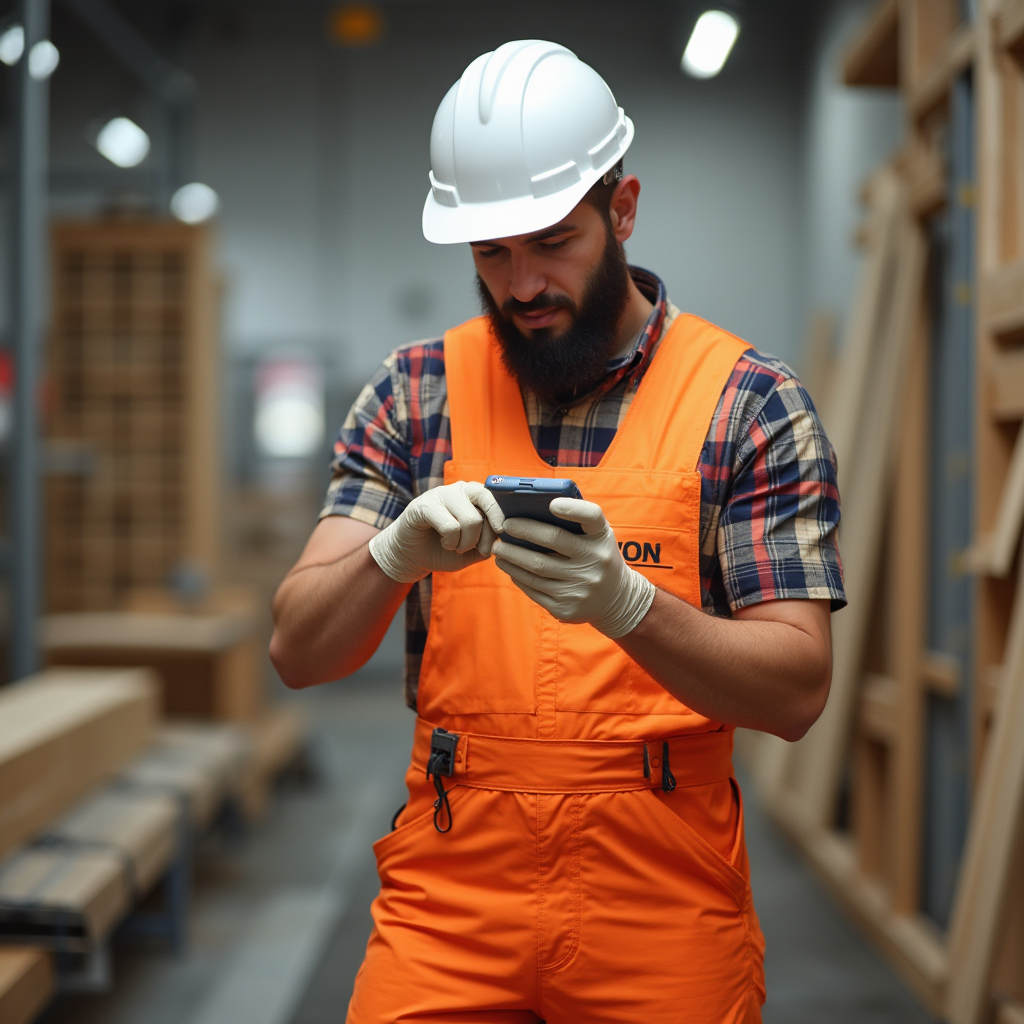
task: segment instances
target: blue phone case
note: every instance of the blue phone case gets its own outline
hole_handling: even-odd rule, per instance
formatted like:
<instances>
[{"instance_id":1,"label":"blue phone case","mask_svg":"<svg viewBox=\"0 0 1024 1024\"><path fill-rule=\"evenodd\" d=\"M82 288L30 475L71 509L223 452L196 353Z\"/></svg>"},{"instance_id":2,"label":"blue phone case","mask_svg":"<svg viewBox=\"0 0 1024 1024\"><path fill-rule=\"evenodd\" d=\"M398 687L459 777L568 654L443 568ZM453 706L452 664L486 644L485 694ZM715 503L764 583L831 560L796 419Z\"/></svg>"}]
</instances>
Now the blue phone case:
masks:
<instances>
[{"instance_id":1,"label":"blue phone case","mask_svg":"<svg viewBox=\"0 0 1024 1024\"><path fill-rule=\"evenodd\" d=\"M582 495L575 482L570 479L526 477L513 477L501 475L490 475L484 484L494 496L506 518L527 518L551 524L576 534L583 534L582 525L561 518L550 512L549 505L554 498L563 497L581 499ZM506 535L503 539L513 544L548 554L551 549Z\"/></svg>"}]
</instances>

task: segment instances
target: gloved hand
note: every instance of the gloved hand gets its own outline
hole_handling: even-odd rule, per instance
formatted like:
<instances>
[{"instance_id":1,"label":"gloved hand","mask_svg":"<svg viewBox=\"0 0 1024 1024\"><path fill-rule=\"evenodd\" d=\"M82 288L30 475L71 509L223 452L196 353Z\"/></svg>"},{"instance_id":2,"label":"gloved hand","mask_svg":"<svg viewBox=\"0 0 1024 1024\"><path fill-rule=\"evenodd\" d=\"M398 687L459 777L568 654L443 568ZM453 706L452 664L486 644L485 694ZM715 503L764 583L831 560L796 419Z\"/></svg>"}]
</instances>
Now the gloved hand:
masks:
<instances>
[{"instance_id":1,"label":"gloved hand","mask_svg":"<svg viewBox=\"0 0 1024 1024\"><path fill-rule=\"evenodd\" d=\"M489 557L496 533L503 529L504 517L493 495L480 483L460 481L449 485L437 486L414 498L396 520L369 541L370 554L385 573L398 582L415 582L436 571L446 572L457 571Z\"/></svg>"},{"instance_id":2,"label":"gloved hand","mask_svg":"<svg viewBox=\"0 0 1024 1024\"><path fill-rule=\"evenodd\" d=\"M573 623L588 622L611 639L623 636L635 628L650 608L657 590L651 582L626 564L600 506L580 499L556 498L549 504L550 511L558 517L583 525L584 535L575 534L556 526L522 518L508 518L504 523L505 534L553 549L550 554L532 551L499 539L492 547L497 567L508 574L522 591L561 621Z\"/></svg>"}]
</instances>

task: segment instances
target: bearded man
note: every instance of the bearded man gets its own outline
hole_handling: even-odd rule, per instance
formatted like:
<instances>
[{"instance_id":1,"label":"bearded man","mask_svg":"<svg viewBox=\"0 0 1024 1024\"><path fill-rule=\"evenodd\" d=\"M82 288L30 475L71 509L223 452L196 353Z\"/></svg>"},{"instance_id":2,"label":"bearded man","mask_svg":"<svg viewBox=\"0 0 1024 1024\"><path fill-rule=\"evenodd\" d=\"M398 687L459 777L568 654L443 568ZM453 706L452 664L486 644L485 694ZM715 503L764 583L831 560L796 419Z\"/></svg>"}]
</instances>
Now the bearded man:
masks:
<instances>
[{"instance_id":1,"label":"bearded man","mask_svg":"<svg viewBox=\"0 0 1024 1024\"><path fill-rule=\"evenodd\" d=\"M623 249L635 225L641 183L622 166L634 130L602 79L562 46L533 40L509 43L475 60L440 104L431 136L431 186L422 221L430 241L470 243L485 314L433 340L396 349L358 398L339 434L326 506L304 552L277 592L271 655L285 683L302 688L346 676L367 662L402 602L406 607L406 698L417 717L406 804L375 848L382 888L373 908L375 925L347 1014L350 1024L539 1024L733 1024L760 1020L763 943L750 893L740 794L731 769L732 729L740 725L797 740L821 714L831 678L830 611L845 602L835 536L840 512L833 454L807 394L785 365L671 303L658 276L627 265ZM491 473L516 478L572 478L584 497L553 499L549 512L582 533L528 518L506 518L483 482Z\"/></svg>"}]
</instances>

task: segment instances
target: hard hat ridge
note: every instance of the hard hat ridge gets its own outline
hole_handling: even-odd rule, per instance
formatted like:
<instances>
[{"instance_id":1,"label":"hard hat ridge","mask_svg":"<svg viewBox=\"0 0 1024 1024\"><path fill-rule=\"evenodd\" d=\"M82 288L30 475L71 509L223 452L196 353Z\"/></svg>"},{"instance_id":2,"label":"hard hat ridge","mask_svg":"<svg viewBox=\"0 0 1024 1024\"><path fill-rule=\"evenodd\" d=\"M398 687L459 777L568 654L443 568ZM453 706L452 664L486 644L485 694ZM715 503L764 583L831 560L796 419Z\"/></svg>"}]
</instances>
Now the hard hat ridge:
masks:
<instances>
[{"instance_id":1,"label":"hard hat ridge","mask_svg":"<svg viewBox=\"0 0 1024 1024\"><path fill-rule=\"evenodd\" d=\"M540 40L511 41L473 61L438 106L431 133L431 189L422 212L424 237L438 243L464 242L538 231L562 219L603 175L617 164L632 141L634 128L599 75L562 45Z\"/></svg>"}]
</instances>

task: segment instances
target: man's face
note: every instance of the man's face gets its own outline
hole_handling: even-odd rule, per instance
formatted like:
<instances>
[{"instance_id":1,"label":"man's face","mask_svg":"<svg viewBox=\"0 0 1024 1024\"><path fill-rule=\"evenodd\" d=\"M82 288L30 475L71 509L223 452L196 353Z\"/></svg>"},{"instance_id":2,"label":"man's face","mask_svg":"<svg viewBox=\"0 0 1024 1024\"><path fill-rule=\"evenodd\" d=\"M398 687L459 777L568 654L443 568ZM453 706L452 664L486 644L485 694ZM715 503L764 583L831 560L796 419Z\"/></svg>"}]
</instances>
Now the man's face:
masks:
<instances>
[{"instance_id":1,"label":"man's face","mask_svg":"<svg viewBox=\"0 0 1024 1024\"><path fill-rule=\"evenodd\" d=\"M472 247L481 298L502 348L505 366L526 386L552 400L563 400L585 391L603 376L605 365L615 352L619 321L628 298L629 279L624 253L612 225L591 205L582 201L567 217L554 226L535 233L473 243Z\"/></svg>"}]
</instances>

